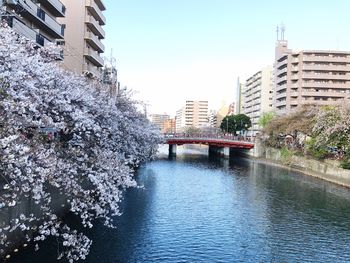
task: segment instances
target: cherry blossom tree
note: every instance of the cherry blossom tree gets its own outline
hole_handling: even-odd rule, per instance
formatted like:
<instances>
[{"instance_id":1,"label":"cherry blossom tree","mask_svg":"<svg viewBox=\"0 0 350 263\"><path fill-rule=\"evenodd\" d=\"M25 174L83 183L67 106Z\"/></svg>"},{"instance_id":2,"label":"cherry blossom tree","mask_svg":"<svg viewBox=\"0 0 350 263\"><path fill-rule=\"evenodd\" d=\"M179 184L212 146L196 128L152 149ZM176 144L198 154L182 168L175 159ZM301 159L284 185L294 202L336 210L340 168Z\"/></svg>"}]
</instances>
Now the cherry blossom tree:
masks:
<instances>
[{"instance_id":1,"label":"cherry blossom tree","mask_svg":"<svg viewBox=\"0 0 350 263\"><path fill-rule=\"evenodd\" d=\"M60 50L56 47L40 48L30 41L18 35L5 25L0 25L0 32L0 219L0 257L6 257L8 249L15 246L16 239L38 242L54 236L60 244L57 259L64 257L71 262L80 259L85 259L89 252L91 241L84 234L72 229L61 220L61 213L69 211L80 217L83 227L93 227L95 220L102 220L108 226L113 227L113 218L121 214L119 207L125 189L136 186L133 176L135 168L141 163L153 158L161 141L157 129L149 123L143 114L137 111L136 103L123 95L113 98L109 97L109 89L101 84L97 85L82 76L77 76L63 70L55 60Z\"/></svg>"}]
</instances>

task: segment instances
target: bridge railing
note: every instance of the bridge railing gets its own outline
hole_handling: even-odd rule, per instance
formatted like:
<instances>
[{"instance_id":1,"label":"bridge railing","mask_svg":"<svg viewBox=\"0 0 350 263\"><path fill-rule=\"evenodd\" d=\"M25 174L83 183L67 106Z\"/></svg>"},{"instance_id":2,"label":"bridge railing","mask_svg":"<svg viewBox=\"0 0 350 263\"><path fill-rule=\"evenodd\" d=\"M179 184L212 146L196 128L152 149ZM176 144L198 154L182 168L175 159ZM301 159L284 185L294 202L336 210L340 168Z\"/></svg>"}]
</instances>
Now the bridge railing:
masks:
<instances>
[{"instance_id":1,"label":"bridge railing","mask_svg":"<svg viewBox=\"0 0 350 263\"><path fill-rule=\"evenodd\" d=\"M220 134L214 133L216 134L208 133L196 133L192 134L182 133L164 133L163 135L165 139L177 139L175 138L182 139L219 139L233 141L239 141L252 142L254 138L246 136L237 135L229 134Z\"/></svg>"}]
</instances>

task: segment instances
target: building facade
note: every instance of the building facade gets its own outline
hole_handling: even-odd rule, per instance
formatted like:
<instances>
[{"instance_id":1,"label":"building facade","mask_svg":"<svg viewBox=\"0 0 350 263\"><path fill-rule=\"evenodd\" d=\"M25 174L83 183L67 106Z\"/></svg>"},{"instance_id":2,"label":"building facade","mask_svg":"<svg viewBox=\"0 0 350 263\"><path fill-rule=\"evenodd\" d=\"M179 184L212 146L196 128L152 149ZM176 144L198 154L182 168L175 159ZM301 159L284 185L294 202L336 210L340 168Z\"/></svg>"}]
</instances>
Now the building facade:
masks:
<instances>
[{"instance_id":1,"label":"building facade","mask_svg":"<svg viewBox=\"0 0 350 263\"><path fill-rule=\"evenodd\" d=\"M294 52L288 48L287 40L277 40L276 47L275 70L274 101L274 109L277 114L288 114L299 106L308 104L317 105L333 105L341 103L345 101L350 101L350 52L342 51L314 50L306 50L298 52Z\"/></svg>"},{"instance_id":2,"label":"building facade","mask_svg":"<svg viewBox=\"0 0 350 263\"><path fill-rule=\"evenodd\" d=\"M102 0L62 0L67 9L66 16L60 20L65 26L64 68L65 68L78 74L85 74L92 77L101 78L101 69L105 62L101 56L105 51L105 47L101 41L105 38L105 33L103 26L106 22L103 12L106 8Z\"/></svg>"},{"instance_id":3,"label":"building facade","mask_svg":"<svg viewBox=\"0 0 350 263\"><path fill-rule=\"evenodd\" d=\"M169 119L164 122L164 126L162 130L160 131L163 133L175 133L176 131L176 118L173 118Z\"/></svg>"},{"instance_id":4,"label":"building facade","mask_svg":"<svg viewBox=\"0 0 350 263\"><path fill-rule=\"evenodd\" d=\"M160 131L163 131L165 128L166 120L167 122L170 118L171 117L167 114L150 114L149 116L149 120L156 126L158 127Z\"/></svg>"},{"instance_id":5,"label":"building facade","mask_svg":"<svg viewBox=\"0 0 350 263\"><path fill-rule=\"evenodd\" d=\"M272 67L269 66L262 69L247 79L244 86L243 97L243 113L249 117L250 117L252 124L251 130L249 135L253 135L254 136L260 131L259 120L262 114L273 110L273 73Z\"/></svg>"},{"instance_id":6,"label":"building facade","mask_svg":"<svg viewBox=\"0 0 350 263\"><path fill-rule=\"evenodd\" d=\"M58 0L0 0L0 4L5 12L1 14L2 18L6 20L9 26L13 28L17 33L27 38L32 40L40 46L45 46L49 43L55 43L64 38L64 26L57 21L57 18L61 18L65 17L66 9L65 5Z\"/></svg>"},{"instance_id":7,"label":"building facade","mask_svg":"<svg viewBox=\"0 0 350 263\"><path fill-rule=\"evenodd\" d=\"M185 102L185 106L176 112L176 126L177 132L183 132L187 129L191 127L198 128L200 129L205 128L209 126L208 105L208 101L195 101L189 100Z\"/></svg>"}]
</instances>

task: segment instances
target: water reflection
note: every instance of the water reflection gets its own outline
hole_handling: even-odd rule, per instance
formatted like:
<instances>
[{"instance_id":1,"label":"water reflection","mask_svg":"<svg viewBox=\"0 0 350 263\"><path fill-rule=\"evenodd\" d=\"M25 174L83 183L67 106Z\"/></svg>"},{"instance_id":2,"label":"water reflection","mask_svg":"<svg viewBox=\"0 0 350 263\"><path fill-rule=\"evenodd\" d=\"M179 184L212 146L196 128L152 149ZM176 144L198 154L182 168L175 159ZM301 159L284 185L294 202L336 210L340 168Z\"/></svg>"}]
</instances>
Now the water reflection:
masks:
<instances>
[{"instance_id":1,"label":"water reflection","mask_svg":"<svg viewBox=\"0 0 350 263\"><path fill-rule=\"evenodd\" d=\"M347 262L350 258L350 196L348 190L320 180L276 167L253 161L239 158L226 159L207 157L203 148L198 151L191 149L191 155L180 154L174 159L170 159L165 155L161 155L159 159L142 167L139 172L137 179L144 188L131 190L126 193L123 209L123 215L117 221L118 228L111 230L98 223L88 235L94 240L92 250L86 262L96 263L123 262ZM55 258L50 251L48 243L37 255L27 249L10 262L54 262Z\"/></svg>"}]
</instances>

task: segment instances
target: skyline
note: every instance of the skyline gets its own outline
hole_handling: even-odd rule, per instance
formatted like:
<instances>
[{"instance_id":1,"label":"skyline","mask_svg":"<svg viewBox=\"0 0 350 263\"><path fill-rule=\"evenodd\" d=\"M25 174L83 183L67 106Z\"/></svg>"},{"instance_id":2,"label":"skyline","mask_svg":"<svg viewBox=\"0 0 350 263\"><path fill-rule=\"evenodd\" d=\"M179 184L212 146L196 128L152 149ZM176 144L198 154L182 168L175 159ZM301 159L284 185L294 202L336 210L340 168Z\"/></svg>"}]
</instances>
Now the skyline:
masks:
<instances>
[{"instance_id":1,"label":"skyline","mask_svg":"<svg viewBox=\"0 0 350 263\"><path fill-rule=\"evenodd\" d=\"M276 37L276 26L283 22L286 27L285 39L289 41L289 48L296 50L310 49L327 50L350 50L350 38L346 34L346 10L349 10L350 3L343 0L329 2L307 1L295 1L287 6L283 6L277 1L251 1L243 3L236 1L221 0L213 3L194 0L189 2L182 0L175 3L167 1L138 2L134 1L117 1L105 0L107 9L105 13L107 20L105 45L107 58L111 52L116 59L121 85L138 92L135 97L149 104L148 113L166 113L173 116L187 99L200 100L208 100L211 108L217 109L224 98L228 104L233 101L238 76L242 82L262 68L273 63Z\"/></svg>"}]
</instances>

